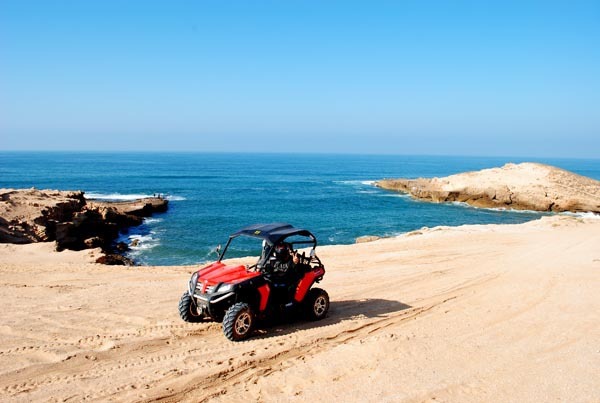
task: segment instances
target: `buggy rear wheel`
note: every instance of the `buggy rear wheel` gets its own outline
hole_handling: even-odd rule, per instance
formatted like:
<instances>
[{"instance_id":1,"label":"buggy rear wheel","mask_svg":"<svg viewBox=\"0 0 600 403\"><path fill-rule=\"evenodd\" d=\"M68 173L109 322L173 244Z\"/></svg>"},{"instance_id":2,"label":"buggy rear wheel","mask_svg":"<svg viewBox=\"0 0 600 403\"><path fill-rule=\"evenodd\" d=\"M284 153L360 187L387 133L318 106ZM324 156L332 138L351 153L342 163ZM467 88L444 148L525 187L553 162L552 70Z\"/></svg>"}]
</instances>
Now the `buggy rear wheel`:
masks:
<instances>
[{"instance_id":1,"label":"buggy rear wheel","mask_svg":"<svg viewBox=\"0 0 600 403\"><path fill-rule=\"evenodd\" d=\"M328 295L326 291L322 289L318 288L314 288L310 290L305 299L305 312L307 319L315 321L323 319L327 314L330 304Z\"/></svg>"},{"instance_id":2,"label":"buggy rear wheel","mask_svg":"<svg viewBox=\"0 0 600 403\"><path fill-rule=\"evenodd\" d=\"M227 310L223 319L223 332L228 339L232 341L240 341L250 337L254 324L254 315L250 306L246 303L236 303Z\"/></svg>"},{"instance_id":3,"label":"buggy rear wheel","mask_svg":"<svg viewBox=\"0 0 600 403\"><path fill-rule=\"evenodd\" d=\"M186 290L182 296L179 303L179 312L180 316L184 321L194 323L202 321L203 315L199 312L195 303L192 298Z\"/></svg>"}]
</instances>

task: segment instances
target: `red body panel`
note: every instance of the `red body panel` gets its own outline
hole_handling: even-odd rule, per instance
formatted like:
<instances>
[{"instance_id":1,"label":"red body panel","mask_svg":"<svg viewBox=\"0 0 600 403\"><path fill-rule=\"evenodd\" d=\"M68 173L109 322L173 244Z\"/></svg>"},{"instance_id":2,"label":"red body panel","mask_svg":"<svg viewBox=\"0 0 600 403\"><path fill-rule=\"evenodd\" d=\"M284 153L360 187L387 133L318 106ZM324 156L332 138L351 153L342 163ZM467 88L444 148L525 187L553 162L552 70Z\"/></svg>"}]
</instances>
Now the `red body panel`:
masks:
<instances>
[{"instance_id":1,"label":"red body panel","mask_svg":"<svg viewBox=\"0 0 600 403\"><path fill-rule=\"evenodd\" d=\"M228 266L221 262L216 262L198 271L199 275L199 281L203 282L204 286L209 285L214 285L220 283L237 283L255 277L260 276L260 272L248 272L245 265Z\"/></svg>"},{"instance_id":2,"label":"red body panel","mask_svg":"<svg viewBox=\"0 0 600 403\"><path fill-rule=\"evenodd\" d=\"M261 275L261 273L256 271L248 271L244 265L228 266L221 262L216 262L198 271L199 274L198 281L203 283L203 292L206 292L206 287L222 283L228 283L235 284ZM310 288L316 279L324 275L325 271L324 267L317 267L312 270L308 271L299 282L294 297L295 302L302 302ZM266 308L271 289L267 283L257 289L260 296L259 310L263 312Z\"/></svg>"},{"instance_id":3,"label":"red body panel","mask_svg":"<svg viewBox=\"0 0 600 403\"><path fill-rule=\"evenodd\" d=\"M306 294L316 279L321 276L325 273L324 267L318 267L306 273L305 275L300 281L296 289L296 292L294 298L296 302L302 302Z\"/></svg>"},{"instance_id":4,"label":"red body panel","mask_svg":"<svg viewBox=\"0 0 600 403\"><path fill-rule=\"evenodd\" d=\"M258 288L259 294L260 294L260 298L259 311L262 311L261 312L265 310L267 305L268 299L270 292L270 288L268 284L264 284L264 285Z\"/></svg>"}]
</instances>

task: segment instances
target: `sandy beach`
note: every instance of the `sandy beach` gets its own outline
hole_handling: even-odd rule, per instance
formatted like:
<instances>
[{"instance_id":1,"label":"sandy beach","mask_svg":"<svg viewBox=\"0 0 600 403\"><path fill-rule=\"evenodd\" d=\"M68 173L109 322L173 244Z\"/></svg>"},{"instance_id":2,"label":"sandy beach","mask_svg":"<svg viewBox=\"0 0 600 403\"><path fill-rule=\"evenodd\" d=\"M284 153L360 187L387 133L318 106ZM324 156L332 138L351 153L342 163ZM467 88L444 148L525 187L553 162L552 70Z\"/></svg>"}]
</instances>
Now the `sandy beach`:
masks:
<instances>
[{"instance_id":1,"label":"sandy beach","mask_svg":"<svg viewBox=\"0 0 600 403\"><path fill-rule=\"evenodd\" d=\"M563 2L382 2L262 1L0 1L0 403L164 402L178 403L600 403L600 0Z\"/></svg>"},{"instance_id":2,"label":"sandy beach","mask_svg":"<svg viewBox=\"0 0 600 403\"><path fill-rule=\"evenodd\" d=\"M3 306L0 323L0 400L5 401L332 401L390 402L453 401L554 401L587 402L600 400L600 275L600 220L565 216L554 216L520 225L481 225L427 229L392 238L354 245L321 247L318 252L328 271L321 285L331 295L331 311L324 321L283 323L260 331L247 342L235 343L225 340L219 323L186 324L178 317L177 304L194 267L112 267L92 263L100 250L52 252L53 244L0 245L1 300Z\"/></svg>"}]
</instances>

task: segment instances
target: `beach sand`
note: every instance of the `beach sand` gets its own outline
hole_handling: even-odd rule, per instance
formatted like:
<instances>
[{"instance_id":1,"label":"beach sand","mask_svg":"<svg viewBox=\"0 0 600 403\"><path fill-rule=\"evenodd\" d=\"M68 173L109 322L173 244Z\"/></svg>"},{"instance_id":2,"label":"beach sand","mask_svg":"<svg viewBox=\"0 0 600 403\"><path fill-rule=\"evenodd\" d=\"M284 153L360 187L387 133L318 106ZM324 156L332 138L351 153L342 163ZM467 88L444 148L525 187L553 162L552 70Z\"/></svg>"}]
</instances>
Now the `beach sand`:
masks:
<instances>
[{"instance_id":1,"label":"beach sand","mask_svg":"<svg viewBox=\"0 0 600 403\"><path fill-rule=\"evenodd\" d=\"M187 324L180 320L176 306L195 267L112 267L92 263L98 250L54 253L52 244L0 245L1 309L0 318L0 401L224 401L272 401L449 402L600 401L600 220L555 215L521 225L481 225L427 229L397 237L353 245L320 247L318 253L328 269L321 286L331 297L331 311L325 320L313 323L301 321L273 326L240 343L231 343L223 336L220 323Z\"/></svg>"}]
</instances>

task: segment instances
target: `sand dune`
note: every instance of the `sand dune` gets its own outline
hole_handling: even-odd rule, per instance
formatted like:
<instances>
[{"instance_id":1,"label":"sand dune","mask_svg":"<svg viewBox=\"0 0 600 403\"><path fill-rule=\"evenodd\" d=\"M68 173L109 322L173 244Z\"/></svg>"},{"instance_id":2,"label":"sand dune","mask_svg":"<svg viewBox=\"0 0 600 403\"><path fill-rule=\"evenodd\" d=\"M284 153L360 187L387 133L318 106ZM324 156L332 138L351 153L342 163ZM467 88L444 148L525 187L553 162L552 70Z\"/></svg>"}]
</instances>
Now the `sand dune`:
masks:
<instances>
[{"instance_id":1,"label":"sand dune","mask_svg":"<svg viewBox=\"0 0 600 403\"><path fill-rule=\"evenodd\" d=\"M94 251L52 253L46 245L0 245L1 298L3 305L0 324L0 401L203 401L359 401L363 402L480 401L600 401L600 220L557 216L519 225L490 225L431 229L404 236L355 245L322 247L319 254L328 271L322 284L332 299L329 317L318 323L296 322L276 325L258 332L251 340L240 343L227 342L218 323L186 324L179 319L176 305L193 267L111 267L88 263Z\"/></svg>"}]
</instances>

